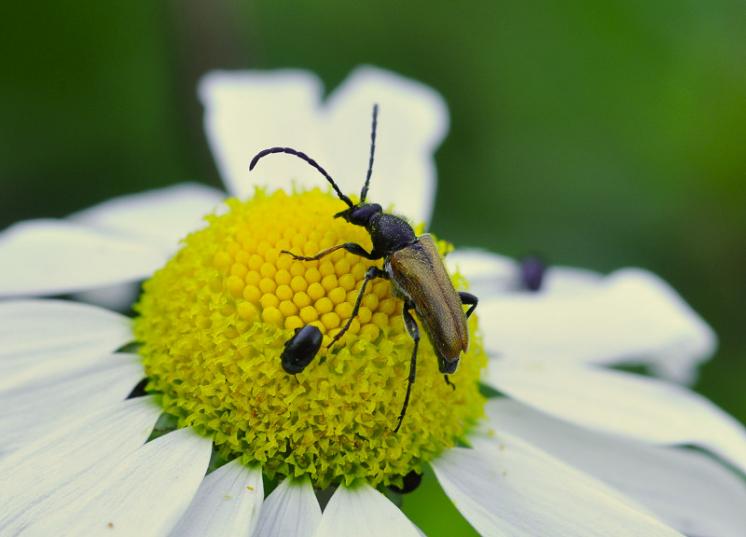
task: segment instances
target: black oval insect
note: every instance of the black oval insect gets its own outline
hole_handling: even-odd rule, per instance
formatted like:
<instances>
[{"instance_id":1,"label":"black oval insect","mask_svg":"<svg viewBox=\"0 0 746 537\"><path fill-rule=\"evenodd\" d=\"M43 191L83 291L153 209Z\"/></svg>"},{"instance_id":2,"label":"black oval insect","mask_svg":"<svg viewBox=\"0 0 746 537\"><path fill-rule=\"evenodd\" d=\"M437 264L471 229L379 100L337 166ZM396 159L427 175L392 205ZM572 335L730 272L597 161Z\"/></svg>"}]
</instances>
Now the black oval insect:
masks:
<instances>
[{"instance_id":1,"label":"black oval insect","mask_svg":"<svg viewBox=\"0 0 746 537\"><path fill-rule=\"evenodd\" d=\"M478 303L477 297L469 293L455 291L431 236L427 234L417 237L410 225L402 218L384 212L379 204L366 202L374 161L378 111L378 105L373 106L369 164L359 203L355 204L341 191L332 177L313 159L303 152L287 147L273 147L260 151L250 162L251 171L264 156L277 153L286 153L300 158L320 172L331 185L337 195L349 208L333 215L357 226L366 227L374 248L369 252L359 244L350 242L337 245L310 256L300 256L287 251L282 251L299 260L318 260L340 249L370 260L384 260L383 268L371 267L367 272L357 297L351 316L330 343L329 348L345 334L358 312L368 283L376 277L390 280L396 294L404 301L403 316L406 328L414 342L411 358L407 389L395 432L400 428L408 406L412 385L415 381L417 351L420 338L418 326L411 312L416 311L432 344L445 380L450 385L447 375L456 371L461 353L468 349L468 335L467 318L472 314ZM320 337L319 329L308 330L304 326L286 345L283 355L283 367L286 363L308 364L314 356L308 357L308 351ZM470 306L465 313L462 305Z\"/></svg>"},{"instance_id":2,"label":"black oval insect","mask_svg":"<svg viewBox=\"0 0 746 537\"><path fill-rule=\"evenodd\" d=\"M311 362L318 352L321 346L323 338L321 332L316 326L311 325L307 325L301 328L296 328L294 336L285 343L283 352L281 356L281 362L284 370L290 374L296 374L302 372Z\"/></svg>"}]
</instances>

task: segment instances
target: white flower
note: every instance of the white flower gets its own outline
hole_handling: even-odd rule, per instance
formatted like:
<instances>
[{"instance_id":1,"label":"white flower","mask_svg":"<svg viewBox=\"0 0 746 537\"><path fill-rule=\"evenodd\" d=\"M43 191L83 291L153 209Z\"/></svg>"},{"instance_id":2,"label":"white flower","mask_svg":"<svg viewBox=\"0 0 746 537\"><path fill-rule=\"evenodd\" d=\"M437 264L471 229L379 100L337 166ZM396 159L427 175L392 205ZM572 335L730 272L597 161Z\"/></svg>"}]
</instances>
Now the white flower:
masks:
<instances>
[{"instance_id":1,"label":"white flower","mask_svg":"<svg viewBox=\"0 0 746 537\"><path fill-rule=\"evenodd\" d=\"M682 383L692 383L696 378L698 364L711 356L716 346L716 337L711 328L660 277L640 269L621 269L607 276L578 268L552 267L548 269L538 293L521 292L521 269L519 263L499 255L474 249L461 249L446 258L452 268L460 267L476 295L490 297L481 307L481 313L487 316L485 335L489 351L516 356L527 355L551 360L600 364L648 364L658 376Z\"/></svg>"},{"instance_id":2,"label":"white flower","mask_svg":"<svg viewBox=\"0 0 746 537\"><path fill-rule=\"evenodd\" d=\"M487 350L494 355L482 380L506 396L487 402L487 418L469 438L472 448L453 448L430 462L441 486L469 522L483 535L658 535L739 536L746 525L746 487L736 472L746 472L746 433L741 425L703 398L679 386L597 366L620 362L643 361L681 380L691 376L696 362L710 355L716 342L711 330L664 282L642 270L624 270L606 277L572 269L550 269L544 289L536 294L515 291L518 270L514 262L479 252L456 252L447 259L475 284ZM146 442L161 411L150 396L125 399L144 374L137 356L116 351L133 340L130 318L97 307L68 301L17 298L0 304L0 535L90 535L115 530L124 535L420 535L417 529L385 496L366 484L338 488L322 514L309 482L285 480L265 500L260 470L231 462L206 475L213 443L185 428ZM245 173L249 158L260 149L273 145L295 146L314 156L351 192L359 187L367 160L370 103L379 102L382 110L376 166L370 197L418 221L429 219L435 190L434 151L448 128L443 100L428 88L376 69L362 67L322 104L319 80L303 72L212 74L200 90L207 109L207 131L229 192L246 197L254 186L318 186L321 180L292 158L269 159L252 176ZM65 219L23 222L0 234L0 296L16 298L84 291L144 279L173 255L182 236L201 225L199 220L219 203L223 194L201 186L184 185L110 201ZM733 465L736 473L719 464L709 452Z\"/></svg>"}]
</instances>

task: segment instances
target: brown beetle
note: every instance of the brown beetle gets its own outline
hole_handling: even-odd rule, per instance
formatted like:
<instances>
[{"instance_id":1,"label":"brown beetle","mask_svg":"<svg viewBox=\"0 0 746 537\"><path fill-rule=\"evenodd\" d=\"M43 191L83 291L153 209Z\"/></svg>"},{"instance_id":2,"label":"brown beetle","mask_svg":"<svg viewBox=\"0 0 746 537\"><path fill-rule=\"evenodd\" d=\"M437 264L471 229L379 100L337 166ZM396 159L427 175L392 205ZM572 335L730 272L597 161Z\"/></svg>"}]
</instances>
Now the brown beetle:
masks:
<instances>
[{"instance_id":1,"label":"brown beetle","mask_svg":"<svg viewBox=\"0 0 746 537\"><path fill-rule=\"evenodd\" d=\"M417 351L420 337L418 326L410 311L415 310L423 325L438 358L440 370L449 385L448 374L455 372L461 355L468 347L468 334L467 319L474 311L478 302L477 297L469 293L455 291L431 236L427 234L417 237L410 225L402 218L384 212L379 204L365 202L372 173L375 149L378 107L374 104L373 111L369 165L359 204L355 204L341 191L332 177L314 160L304 153L288 147L273 147L261 151L251 160L250 171L267 154L286 153L302 159L322 174L331 185L337 195L349 208L334 215L352 224L365 227L374 245L370 253L357 243L339 244L311 256L299 256L287 251L282 251L299 260L318 260L340 248L370 260L384 259L384 268L371 267L367 272L350 317L328 346L331 346L343 336L358 313L368 283L376 277L390 280L396 293L404 302L403 313L404 323L414 343L405 398L395 431L399 430L408 406L412 385L415 381ZM310 363L318 349L321 338L319 328L308 326L300 330L286 343L282 356L283 366L288 373L297 373ZM465 313L462 305L471 306Z\"/></svg>"}]
</instances>

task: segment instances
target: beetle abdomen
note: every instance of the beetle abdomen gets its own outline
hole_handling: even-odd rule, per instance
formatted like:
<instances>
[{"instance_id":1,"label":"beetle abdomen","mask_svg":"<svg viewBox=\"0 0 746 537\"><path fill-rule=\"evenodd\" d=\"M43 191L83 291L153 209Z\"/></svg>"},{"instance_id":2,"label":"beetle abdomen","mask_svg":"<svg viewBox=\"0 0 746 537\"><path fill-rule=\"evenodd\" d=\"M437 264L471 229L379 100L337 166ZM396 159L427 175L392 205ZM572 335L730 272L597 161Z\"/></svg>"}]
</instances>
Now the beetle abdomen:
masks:
<instances>
[{"instance_id":1,"label":"beetle abdomen","mask_svg":"<svg viewBox=\"0 0 746 537\"><path fill-rule=\"evenodd\" d=\"M387 267L393 283L404 296L411 300L439 358L441 372L451 373L455 370L461 353L468 349L468 331L466 319L460 298L453 286L431 236L426 234L418 238L417 241L391 254L388 260Z\"/></svg>"}]
</instances>

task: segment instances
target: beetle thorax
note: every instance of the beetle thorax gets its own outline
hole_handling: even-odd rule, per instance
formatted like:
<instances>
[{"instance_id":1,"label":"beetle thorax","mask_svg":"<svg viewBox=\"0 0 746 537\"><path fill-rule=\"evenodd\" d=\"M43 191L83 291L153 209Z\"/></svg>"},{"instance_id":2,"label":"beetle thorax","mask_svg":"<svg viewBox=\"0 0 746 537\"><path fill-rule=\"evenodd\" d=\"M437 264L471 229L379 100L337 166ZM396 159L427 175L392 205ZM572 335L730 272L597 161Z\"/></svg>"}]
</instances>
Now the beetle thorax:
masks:
<instances>
[{"instance_id":1,"label":"beetle thorax","mask_svg":"<svg viewBox=\"0 0 746 537\"><path fill-rule=\"evenodd\" d=\"M370 234L375 251L387 257L392 253L412 243L416 240L416 236L411 226L403 219L392 214L382 213L371 219L368 224L367 229Z\"/></svg>"}]
</instances>

